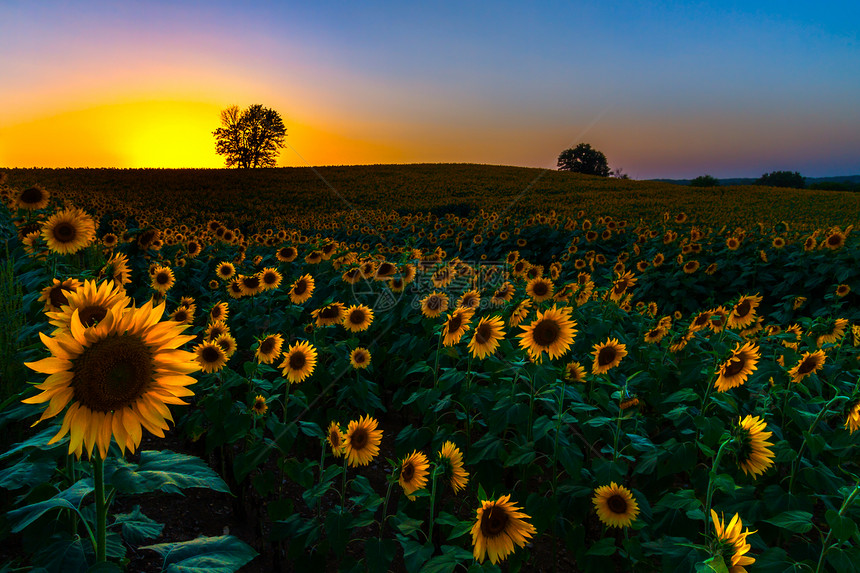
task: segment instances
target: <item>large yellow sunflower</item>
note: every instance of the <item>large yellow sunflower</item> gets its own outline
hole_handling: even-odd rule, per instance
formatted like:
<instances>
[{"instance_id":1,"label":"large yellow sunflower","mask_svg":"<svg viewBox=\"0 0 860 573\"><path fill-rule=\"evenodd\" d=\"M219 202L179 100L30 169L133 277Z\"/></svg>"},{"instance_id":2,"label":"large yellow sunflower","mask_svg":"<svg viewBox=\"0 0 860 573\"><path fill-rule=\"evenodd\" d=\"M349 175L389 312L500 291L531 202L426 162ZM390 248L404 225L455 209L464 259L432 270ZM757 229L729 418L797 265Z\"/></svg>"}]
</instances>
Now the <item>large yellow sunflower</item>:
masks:
<instances>
[{"instance_id":1,"label":"large yellow sunflower","mask_svg":"<svg viewBox=\"0 0 860 573\"><path fill-rule=\"evenodd\" d=\"M254 296L265 290L264 286L259 274L253 275L239 275L239 287L241 290L243 296Z\"/></svg>"},{"instance_id":2,"label":"large yellow sunflower","mask_svg":"<svg viewBox=\"0 0 860 573\"><path fill-rule=\"evenodd\" d=\"M736 453L738 464L747 476L751 474L755 478L766 471L773 463L774 453L768 448L774 444L766 440L772 436L772 432L765 431L766 425L761 418L748 415L744 419L739 418L736 430L737 442L738 447Z\"/></svg>"},{"instance_id":3,"label":"large yellow sunflower","mask_svg":"<svg viewBox=\"0 0 860 573\"><path fill-rule=\"evenodd\" d=\"M282 363L279 366L282 370L283 375L293 384L301 382L313 373L317 360L317 352L314 346L307 341L303 341L292 344L284 354Z\"/></svg>"},{"instance_id":4,"label":"large yellow sunflower","mask_svg":"<svg viewBox=\"0 0 860 573\"><path fill-rule=\"evenodd\" d=\"M717 371L718 376L714 387L720 392L724 392L730 389L740 386L745 383L750 374L756 370L756 366L760 356L760 348L751 342L747 342L742 348L738 342L731 356L721 365Z\"/></svg>"},{"instance_id":5,"label":"large yellow sunflower","mask_svg":"<svg viewBox=\"0 0 860 573\"><path fill-rule=\"evenodd\" d=\"M368 415L356 420L350 421L344 440L345 453L348 465L352 467L368 465L379 452L379 446L381 442L383 431L378 429L378 421Z\"/></svg>"},{"instance_id":6,"label":"large yellow sunflower","mask_svg":"<svg viewBox=\"0 0 860 573\"><path fill-rule=\"evenodd\" d=\"M571 309L566 307L559 309L555 306L543 312L538 312L534 321L528 325L521 327L524 331L518 335L520 339L519 345L528 352L535 361L540 362L543 352L547 352L551 359L557 358L566 353L572 343L576 332L576 322L570 319Z\"/></svg>"},{"instance_id":7,"label":"large yellow sunflower","mask_svg":"<svg viewBox=\"0 0 860 573\"><path fill-rule=\"evenodd\" d=\"M345 307L343 303L338 302L334 302L317 309L313 310L311 315L315 320L316 326L321 327L333 325L341 323L345 315Z\"/></svg>"},{"instance_id":8,"label":"large yellow sunflower","mask_svg":"<svg viewBox=\"0 0 860 573\"><path fill-rule=\"evenodd\" d=\"M456 303L457 308L464 308L474 310L476 310L480 307L481 297L479 292L475 290L471 290L463 293Z\"/></svg>"},{"instance_id":9,"label":"large yellow sunflower","mask_svg":"<svg viewBox=\"0 0 860 573\"><path fill-rule=\"evenodd\" d=\"M295 304L300 304L305 302L311 297L315 287L315 282L313 276L309 274L305 274L296 280L291 287L289 294L291 301Z\"/></svg>"},{"instance_id":10,"label":"large yellow sunflower","mask_svg":"<svg viewBox=\"0 0 860 573\"><path fill-rule=\"evenodd\" d=\"M122 450L134 451L140 444L143 427L160 438L172 419L167 404L186 404L181 398L194 395L187 387L196 381L188 375L200 369L192 353L177 349L195 337L181 334L188 327L171 321L159 322L164 314L165 304L154 306L150 300L140 308L126 308L124 301L113 305L95 327L84 328L77 309L72 316L70 329L50 337L39 334L52 356L26 365L35 371L50 375L43 383L35 385L42 393L22 401L26 403L49 403L39 421L56 416L69 404L61 428L49 443L54 443L70 433L69 452L80 456L85 448L91 457L94 446L98 446L101 457L105 459L112 437Z\"/></svg>"},{"instance_id":11,"label":"large yellow sunflower","mask_svg":"<svg viewBox=\"0 0 860 573\"><path fill-rule=\"evenodd\" d=\"M154 290L163 295L175 284L175 279L174 274L171 268L167 266L160 265L155 268L151 278L151 286Z\"/></svg>"},{"instance_id":12,"label":"large yellow sunflower","mask_svg":"<svg viewBox=\"0 0 860 573\"><path fill-rule=\"evenodd\" d=\"M521 547L525 545L528 539L536 533L535 527L526 521L531 518L510 500L510 495L504 495L494 501L488 500L482 501L482 506L476 511L476 520L471 529L474 557L482 564L488 554L493 565L503 560L514 551L515 544Z\"/></svg>"},{"instance_id":13,"label":"large yellow sunflower","mask_svg":"<svg viewBox=\"0 0 860 573\"><path fill-rule=\"evenodd\" d=\"M830 331L819 336L816 341L817 346L820 348L826 343L834 343L841 339L844 335L849 322L846 318L838 318L833 321Z\"/></svg>"},{"instance_id":14,"label":"large yellow sunflower","mask_svg":"<svg viewBox=\"0 0 860 573\"><path fill-rule=\"evenodd\" d=\"M15 202L17 207L29 210L36 210L43 209L48 206L50 198L50 193L38 185L23 190L15 196Z\"/></svg>"},{"instance_id":15,"label":"large yellow sunflower","mask_svg":"<svg viewBox=\"0 0 860 573\"><path fill-rule=\"evenodd\" d=\"M552 298L554 291L554 286L551 280L541 277L536 277L529 281L526 286L526 294L538 303Z\"/></svg>"},{"instance_id":16,"label":"large yellow sunflower","mask_svg":"<svg viewBox=\"0 0 860 573\"><path fill-rule=\"evenodd\" d=\"M74 292L82 286L81 282L74 278L68 278L63 281L53 278L53 284L46 287L41 291L41 295L38 300L44 302L44 312L61 312L63 306L69 304L68 300L63 291L70 291Z\"/></svg>"},{"instance_id":17,"label":"large yellow sunflower","mask_svg":"<svg viewBox=\"0 0 860 573\"><path fill-rule=\"evenodd\" d=\"M816 372L822 368L826 358L825 352L822 349L814 352L805 352L798 363L787 372L793 382L799 382L807 376Z\"/></svg>"},{"instance_id":18,"label":"large yellow sunflower","mask_svg":"<svg viewBox=\"0 0 860 573\"><path fill-rule=\"evenodd\" d=\"M399 472L398 481L407 496L411 499L416 499L411 494L420 489L426 487L429 465L429 461L425 454L415 450L401 461Z\"/></svg>"},{"instance_id":19,"label":"large yellow sunflower","mask_svg":"<svg viewBox=\"0 0 860 573\"><path fill-rule=\"evenodd\" d=\"M451 486L455 493L457 493L465 488L468 483L468 479L469 473L463 469L463 456L461 452L454 443L450 441L446 441L443 445L439 453L440 460L444 467L444 474L445 478Z\"/></svg>"},{"instance_id":20,"label":"large yellow sunflower","mask_svg":"<svg viewBox=\"0 0 860 573\"><path fill-rule=\"evenodd\" d=\"M470 328L470 322L474 312L471 308L457 307L444 322L442 332L444 346L448 347L458 343L462 337Z\"/></svg>"},{"instance_id":21,"label":"large yellow sunflower","mask_svg":"<svg viewBox=\"0 0 860 573\"><path fill-rule=\"evenodd\" d=\"M360 332L368 329L372 322L374 317L373 310L364 305L352 305L346 309L342 322L343 327L353 332Z\"/></svg>"},{"instance_id":22,"label":"large yellow sunflower","mask_svg":"<svg viewBox=\"0 0 860 573\"><path fill-rule=\"evenodd\" d=\"M219 278L223 280L227 280L233 277L236 273L235 267L232 263L228 262L221 262L216 268L216 273Z\"/></svg>"},{"instance_id":23,"label":"large yellow sunflower","mask_svg":"<svg viewBox=\"0 0 860 573\"><path fill-rule=\"evenodd\" d=\"M282 276L277 269L270 267L266 267L259 272L257 276L260 279L263 290L270 290L278 288L282 281Z\"/></svg>"},{"instance_id":24,"label":"large yellow sunflower","mask_svg":"<svg viewBox=\"0 0 860 573\"><path fill-rule=\"evenodd\" d=\"M503 327L504 323L500 317L495 316L481 318L478 324L475 328L475 332L471 340L468 345L469 350L473 356L479 359L483 359L494 353L499 346L499 341L504 338L505 334Z\"/></svg>"},{"instance_id":25,"label":"large yellow sunflower","mask_svg":"<svg viewBox=\"0 0 860 573\"><path fill-rule=\"evenodd\" d=\"M94 220L85 212L73 207L53 214L41 227L41 234L51 251L61 254L72 254L90 245L96 236L96 226Z\"/></svg>"},{"instance_id":26,"label":"large yellow sunflower","mask_svg":"<svg viewBox=\"0 0 860 573\"><path fill-rule=\"evenodd\" d=\"M95 280L87 280L76 289L63 291L66 297L66 304L61 305L59 312L45 312L51 324L56 327L52 334L57 334L63 331L68 332L71 327L72 317L76 311L79 316L79 320L84 328L93 327L107 315L109 309L117 304L122 304L123 308L129 304L130 300L125 294L125 290L111 281L104 281L97 285Z\"/></svg>"},{"instance_id":27,"label":"large yellow sunflower","mask_svg":"<svg viewBox=\"0 0 860 573\"><path fill-rule=\"evenodd\" d=\"M448 309L449 303L448 295L443 293L438 293L434 291L429 295L420 301L421 303L421 311L424 316L430 318L434 318L439 316Z\"/></svg>"},{"instance_id":28,"label":"large yellow sunflower","mask_svg":"<svg viewBox=\"0 0 860 573\"><path fill-rule=\"evenodd\" d=\"M740 298L728 315L727 322L728 327L732 329L740 329L748 327L755 319L756 309L763 299L761 296L755 295L754 296L746 295Z\"/></svg>"},{"instance_id":29,"label":"large yellow sunflower","mask_svg":"<svg viewBox=\"0 0 860 573\"><path fill-rule=\"evenodd\" d=\"M602 486L596 489L592 501L600 521L610 527L627 527L635 520L639 512L638 505L630 490L612 481L609 486Z\"/></svg>"},{"instance_id":30,"label":"large yellow sunflower","mask_svg":"<svg viewBox=\"0 0 860 573\"><path fill-rule=\"evenodd\" d=\"M258 363L270 364L281 356L283 341L281 334L275 334L267 335L259 340L259 345L255 353L255 357Z\"/></svg>"},{"instance_id":31,"label":"large yellow sunflower","mask_svg":"<svg viewBox=\"0 0 860 573\"><path fill-rule=\"evenodd\" d=\"M227 302L217 302L212 308L209 312L209 316L212 321L225 321L229 314L229 306Z\"/></svg>"},{"instance_id":32,"label":"large yellow sunflower","mask_svg":"<svg viewBox=\"0 0 860 573\"><path fill-rule=\"evenodd\" d=\"M751 547L746 538L754 532L750 532L748 528L745 532L741 532L743 524L737 512L728 524L724 526L724 521L720 519L715 511L711 508L711 514L714 524L716 536L716 541L712 549L715 554L722 556L726 564L730 565L729 569L730 573L747 573L745 567L754 563L755 559L746 555Z\"/></svg>"},{"instance_id":33,"label":"large yellow sunflower","mask_svg":"<svg viewBox=\"0 0 860 573\"><path fill-rule=\"evenodd\" d=\"M370 365L371 359L371 355L369 351L362 347L358 347L350 352L350 364L355 369L365 369Z\"/></svg>"},{"instance_id":34,"label":"large yellow sunflower","mask_svg":"<svg viewBox=\"0 0 860 573\"><path fill-rule=\"evenodd\" d=\"M221 346L213 341L206 341L195 346L193 350L202 371L206 373L218 372L222 369L228 360L228 356Z\"/></svg>"},{"instance_id":35,"label":"large yellow sunflower","mask_svg":"<svg viewBox=\"0 0 860 573\"><path fill-rule=\"evenodd\" d=\"M627 354L626 345L621 343L616 339L609 338L607 341L593 345L594 361L592 367L592 374L599 374L604 373L617 366L620 362Z\"/></svg>"}]
</instances>

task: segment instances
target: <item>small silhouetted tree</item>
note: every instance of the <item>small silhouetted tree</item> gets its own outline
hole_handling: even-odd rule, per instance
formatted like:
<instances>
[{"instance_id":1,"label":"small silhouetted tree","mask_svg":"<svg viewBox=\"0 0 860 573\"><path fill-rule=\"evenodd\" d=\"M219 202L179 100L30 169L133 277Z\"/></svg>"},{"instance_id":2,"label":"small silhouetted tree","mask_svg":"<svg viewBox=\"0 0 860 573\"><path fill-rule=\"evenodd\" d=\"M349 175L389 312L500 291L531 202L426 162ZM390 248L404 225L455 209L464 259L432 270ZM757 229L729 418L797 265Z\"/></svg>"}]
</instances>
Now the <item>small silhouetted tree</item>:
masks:
<instances>
[{"instance_id":1,"label":"small silhouetted tree","mask_svg":"<svg viewBox=\"0 0 860 573\"><path fill-rule=\"evenodd\" d=\"M801 189L805 188L805 179L801 176L799 172L781 171L774 171L763 175L753 184L757 185L777 187L797 188Z\"/></svg>"},{"instance_id":2,"label":"small silhouetted tree","mask_svg":"<svg viewBox=\"0 0 860 573\"><path fill-rule=\"evenodd\" d=\"M718 179L710 175L705 174L707 175L699 176L690 181L689 185L693 187L716 187L720 185L720 183Z\"/></svg>"},{"instance_id":3,"label":"small silhouetted tree","mask_svg":"<svg viewBox=\"0 0 860 573\"><path fill-rule=\"evenodd\" d=\"M588 143L580 143L574 148L570 148L562 152L559 156L557 165L559 170L569 171L579 173L607 177L610 173L606 156L601 152L594 149Z\"/></svg>"},{"instance_id":4,"label":"small silhouetted tree","mask_svg":"<svg viewBox=\"0 0 860 573\"><path fill-rule=\"evenodd\" d=\"M225 156L225 163L227 167L235 166L241 168L274 167L280 148L284 147L284 140L286 136L286 129L280 114L276 111L255 103L241 112L238 106L231 106L221 112L221 127L212 132L216 139L216 153Z\"/></svg>"},{"instance_id":5,"label":"small silhouetted tree","mask_svg":"<svg viewBox=\"0 0 860 573\"><path fill-rule=\"evenodd\" d=\"M628 174L624 172L621 167L617 167L610 172L610 177L614 178L619 179L629 180L630 178Z\"/></svg>"}]
</instances>

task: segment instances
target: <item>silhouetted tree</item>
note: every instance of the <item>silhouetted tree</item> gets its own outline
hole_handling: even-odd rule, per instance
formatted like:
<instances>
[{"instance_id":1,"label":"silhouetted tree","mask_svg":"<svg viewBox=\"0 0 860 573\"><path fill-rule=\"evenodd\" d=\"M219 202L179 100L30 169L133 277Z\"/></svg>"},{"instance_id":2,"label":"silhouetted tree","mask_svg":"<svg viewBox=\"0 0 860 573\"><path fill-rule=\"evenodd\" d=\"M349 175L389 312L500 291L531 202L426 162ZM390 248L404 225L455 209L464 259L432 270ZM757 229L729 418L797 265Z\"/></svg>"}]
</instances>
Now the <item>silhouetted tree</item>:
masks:
<instances>
[{"instance_id":1,"label":"silhouetted tree","mask_svg":"<svg viewBox=\"0 0 860 573\"><path fill-rule=\"evenodd\" d=\"M801 189L805 188L805 179L801 176L799 172L781 171L774 171L763 175L753 184L757 185L779 187L797 188Z\"/></svg>"},{"instance_id":2,"label":"silhouetted tree","mask_svg":"<svg viewBox=\"0 0 860 573\"><path fill-rule=\"evenodd\" d=\"M689 185L693 187L716 187L720 185L720 183L718 179L710 175L705 174L707 175L699 176L690 181Z\"/></svg>"},{"instance_id":3,"label":"silhouetted tree","mask_svg":"<svg viewBox=\"0 0 860 573\"><path fill-rule=\"evenodd\" d=\"M225 163L227 167L235 166L241 168L274 167L280 148L284 147L286 131L282 118L275 110L255 104L241 111L238 106L231 106L221 112L221 127L212 132L216 139L216 153L225 156Z\"/></svg>"},{"instance_id":4,"label":"silhouetted tree","mask_svg":"<svg viewBox=\"0 0 860 573\"><path fill-rule=\"evenodd\" d=\"M630 178L628 174L624 172L620 166L610 172L610 177L620 179L629 180Z\"/></svg>"},{"instance_id":5,"label":"silhouetted tree","mask_svg":"<svg viewBox=\"0 0 860 573\"><path fill-rule=\"evenodd\" d=\"M594 149L588 143L580 143L574 148L570 148L562 152L558 158L558 169L573 172L607 177L610 173L606 157L603 153Z\"/></svg>"}]
</instances>

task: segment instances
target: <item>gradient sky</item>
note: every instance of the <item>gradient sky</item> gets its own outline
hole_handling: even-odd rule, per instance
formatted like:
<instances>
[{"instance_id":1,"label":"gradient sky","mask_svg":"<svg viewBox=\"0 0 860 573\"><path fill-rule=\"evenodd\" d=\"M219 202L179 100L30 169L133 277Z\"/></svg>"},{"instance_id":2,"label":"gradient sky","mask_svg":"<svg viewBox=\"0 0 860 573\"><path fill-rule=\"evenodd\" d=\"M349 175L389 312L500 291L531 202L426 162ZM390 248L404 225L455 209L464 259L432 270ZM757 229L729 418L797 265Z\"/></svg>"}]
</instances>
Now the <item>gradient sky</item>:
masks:
<instances>
[{"instance_id":1,"label":"gradient sky","mask_svg":"<svg viewBox=\"0 0 860 573\"><path fill-rule=\"evenodd\" d=\"M468 162L555 168L559 152L584 140L605 153L612 167L620 167L633 178L716 176L756 177L771 170L796 170L807 176L860 174L860 3L854 2L441 2L305 2L59 1L1 0L0 5L0 167L220 167L224 160L215 154L212 132L219 125L219 109L260 103L281 112L289 133L279 164L286 166L377 163Z\"/></svg>"}]
</instances>

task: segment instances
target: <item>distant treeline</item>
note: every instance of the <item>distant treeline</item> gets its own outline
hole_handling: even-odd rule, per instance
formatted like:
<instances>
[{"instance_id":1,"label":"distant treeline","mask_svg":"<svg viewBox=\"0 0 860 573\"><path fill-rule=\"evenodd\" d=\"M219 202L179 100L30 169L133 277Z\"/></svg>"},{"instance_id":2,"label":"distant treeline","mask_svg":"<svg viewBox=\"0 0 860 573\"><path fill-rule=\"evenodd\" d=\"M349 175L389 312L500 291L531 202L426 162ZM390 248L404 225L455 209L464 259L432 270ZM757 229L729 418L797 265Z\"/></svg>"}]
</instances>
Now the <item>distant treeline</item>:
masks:
<instances>
[{"instance_id":1,"label":"distant treeline","mask_svg":"<svg viewBox=\"0 0 860 573\"><path fill-rule=\"evenodd\" d=\"M860 191L860 175L849 175L847 176L817 177L804 177L806 189L819 190L853 191L856 192ZM717 180L720 186L740 186L755 185L759 180L759 178L722 178ZM650 180L681 185L690 185L693 179L671 179L660 178Z\"/></svg>"}]
</instances>

